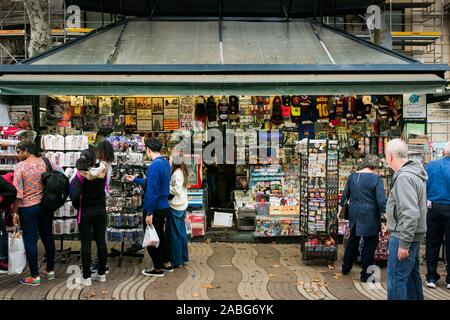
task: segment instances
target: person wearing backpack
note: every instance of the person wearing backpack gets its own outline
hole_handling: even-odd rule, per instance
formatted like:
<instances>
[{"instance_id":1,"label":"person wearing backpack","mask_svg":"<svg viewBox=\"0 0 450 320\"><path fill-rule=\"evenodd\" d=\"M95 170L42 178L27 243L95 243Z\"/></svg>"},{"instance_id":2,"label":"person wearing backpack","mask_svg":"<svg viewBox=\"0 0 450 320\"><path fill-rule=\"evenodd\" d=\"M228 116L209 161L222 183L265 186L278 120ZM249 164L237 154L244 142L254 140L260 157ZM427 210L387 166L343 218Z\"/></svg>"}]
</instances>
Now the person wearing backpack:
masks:
<instances>
[{"instance_id":1,"label":"person wearing backpack","mask_svg":"<svg viewBox=\"0 0 450 320\"><path fill-rule=\"evenodd\" d=\"M45 186L43 178L44 174L48 173L48 168L45 160L38 156L35 143L30 140L23 140L18 144L16 148L20 162L16 165L14 176L13 183L17 190L17 198L14 204L13 211L13 222L15 226L21 226L27 260L30 270L30 274L21 279L20 283L24 285L37 286L42 282L40 276L48 280L55 280L54 268L55 250L55 245L52 232L54 212L43 206ZM45 249L47 268L40 275L38 263L38 249L37 245L38 237L38 231ZM62 172L62 169L51 164L52 170Z\"/></svg>"},{"instance_id":2,"label":"person wearing backpack","mask_svg":"<svg viewBox=\"0 0 450 320\"><path fill-rule=\"evenodd\" d=\"M71 184L71 197L72 203L78 214L77 219L81 244L81 256L83 268L83 274L81 278L77 278L76 282L85 286L92 286L92 280L101 282L105 282L106 278L105 274L106 270L107 255L106 234L107 215L106 208L106 194L105 187L107 180L108 165L106 162L102 167L97 162L95 151L88 149L81 152L80 157L76 163L77 173ZM91 242L92 238L96 241L98 258L98 270L94 273L91 272ZM91 175L93 167L99 169L95 177Z\"/></svg>"},{"instance_id":3,"label":"person wearing backpack","mask_svg":"<svg viewBox=\"0 0 450 320\"><path fill-rule=\"evenodd\" d=\"M3 176L0 176L0 273L8 273L8 231L7 233L5 222L2 216L2 210L6 213L10 210L11 205L16 199L17 192L11 181L8 181L8 176L13 175L13 173L9 173Z\"/></svg>"}]
</instances>

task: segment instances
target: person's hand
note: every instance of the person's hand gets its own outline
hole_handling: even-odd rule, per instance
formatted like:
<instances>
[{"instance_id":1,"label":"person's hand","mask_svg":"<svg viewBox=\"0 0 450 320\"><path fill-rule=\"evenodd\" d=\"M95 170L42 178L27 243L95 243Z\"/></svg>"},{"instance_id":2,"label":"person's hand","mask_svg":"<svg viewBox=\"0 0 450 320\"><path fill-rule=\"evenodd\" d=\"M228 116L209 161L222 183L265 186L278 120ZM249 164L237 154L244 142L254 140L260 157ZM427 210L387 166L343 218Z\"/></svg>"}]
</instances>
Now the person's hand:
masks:
<instances>
[{"instance_id":1,"label":"person's hand","mask_svg":"<svg viewBox=\"0 0 450 320\"><path fill-rule=\"evenodd\" d=\"M18 213L13 213L13 224L14 226L18 226L20 225L20 221Z\"/></svg>"},{"instance_id":2,"label":"person's hand","mask_svg":"<svg viewBox=\"0 0 450 320\"><path fill-rule=\"evenodd\" d=\"M148 225L152 225L153 223L152 224L153 220L153 216L151 215L147 215L146 219L145 220L146 224Z\"/></svg>"},{"instance_id":3,"label":"person's hand","mask_svg":"<svg viewBox=\"0 0 450 320\"><path fill-rule=\"evenodd\" d=\"M129 182L134 182L132 181L136 178L134 176L130 175L126 175L125 178L126 181Z\"/></svg>"},{"instance_id":4,"label":"person's hand","mask_svg":"<svg viewBox=\"0 0 450 320\"><path fill-rule=\"evenodd\" d=\"M399 246L398 253L398 258L399 260L403 260L407 258L408 258L409 254L409 249L400 248Z\"/></svg>"}]
</instances>

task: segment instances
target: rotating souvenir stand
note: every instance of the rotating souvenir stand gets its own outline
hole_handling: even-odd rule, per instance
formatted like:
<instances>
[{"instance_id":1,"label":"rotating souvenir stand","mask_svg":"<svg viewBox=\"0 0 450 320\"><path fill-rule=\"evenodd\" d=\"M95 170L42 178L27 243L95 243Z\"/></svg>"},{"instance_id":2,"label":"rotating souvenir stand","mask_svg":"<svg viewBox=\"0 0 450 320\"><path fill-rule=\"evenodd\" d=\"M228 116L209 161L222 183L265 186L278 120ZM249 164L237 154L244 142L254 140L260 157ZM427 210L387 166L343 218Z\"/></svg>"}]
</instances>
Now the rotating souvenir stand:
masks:
<instances>
[{"instance_id":1,"label":"rotating souvenir stand","mask_svg":"<svg viewBox=\"0 0 450 320\"><path fill-rule=\"evenodd\" d=\"M147 166L138 165L137 162L143 163L142 157L142 153L119 153L115 155L117 160L113 167L112 174L109 188L110 192L107 202L108 223L107 234L107 239L109 242L120 243L120 250L112 248L109 256L114 257L119 256L118 266L120 267L124 256L138 257L142 260L144 256L142 253L128 252L125 251L125 243L130 242L141 242L143 234L143 219L142 208L143 202L142 198L143 192L143 188L132 182L123 181L126 174L142 176Z\"/></svg>"},{"instance_id":2,"label":"rotating souvenir stand","mask_svg":"<svg viewBox=\"0 0 450 320\"><path fill-rule=\"evenodd\" d=\"M11 135L0 134L0 173L4 173L10 171L14 171L16 165L18 161L17 156L16 147L20 140L20 136L9 136Z\"/></svg>"},{"instance_id":3,"label":"rotating souvenir stand","mask_svg":"<svg viewBox=\"0 0 450 320\"><path fill-rule=\"evenodd\" d=\"M41 136L41 146L44 152L44 156L50 160L56 165L64 169L69 179L72 178L76 160L79 158L81 151L88 148L88 137L81 135L66 135L46 134ZM78 227L76 219L76 212L73 208L69 198L62 208L56 211L53 218L53 234L60 237L60 249L58 253L61 263L66 263L71 254L80 254L80 250L74 250L70 247L66 249L64 247L64 241L72 239L78 235ZM67 240L66 236L71 236Z\"/></svg>"},{"instance_id":4,"label":"rotating souvenir stand","mask_svg":"<svg viewBox=\"0 0 450 320\"><path fill-rule=\"evenodd\" d=\"M301 186L300 191L301 206L300 215L300 221L301 231L303 235L301 243L301 251L303 259L306 261L313 259L327 259L331 264L337 259L338 247L337 240L338 228L338 221L337 217L338 207L338 177L339 173L338 169L339 159L337 141L323 140L311 140L305 139L299 142L299 149L301 156L300 179Z\"/></svg>"}]
</instances>

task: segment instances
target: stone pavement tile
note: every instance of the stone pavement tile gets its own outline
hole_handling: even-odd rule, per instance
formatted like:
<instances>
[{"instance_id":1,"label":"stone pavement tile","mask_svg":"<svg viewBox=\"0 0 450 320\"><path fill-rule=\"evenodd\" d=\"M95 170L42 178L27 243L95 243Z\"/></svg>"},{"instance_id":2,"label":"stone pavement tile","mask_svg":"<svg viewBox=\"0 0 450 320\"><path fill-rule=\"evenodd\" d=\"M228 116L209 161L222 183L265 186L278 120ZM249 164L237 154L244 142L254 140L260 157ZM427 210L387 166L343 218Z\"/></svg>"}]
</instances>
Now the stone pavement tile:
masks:
<instances>
[{"instance_id":1,"label":"stone pavement tile","mask_svg":"<svg viewBox=\"0 0 450 320\"><path fill-rule=\"evenodd\" d=\"M258 254L256 258L256 263L267 272L269 276L268 291L271 296L276 300L303 300L305 299L300 293L297 288L297 279L295 273L284 266L280 263L280 252L272 246L267 244L260 244L256 246L256 248Z\"/></svg>"},{"instance_id":2,"label":"stone pavement tile","mask_svg":"<svg viewBox=\"0 0 450 320\"><path fill-rule=\"evenodd\" d=\"M242 280L238 286L238 294L245 300L272 300L273 298L269 293L267 289L269 278L267 272L256 264L257 251L251 246L249 244L240 243L238 244L233 244L237 254L233 257L232 262L234 266L239 269L242 274Z\"/></svg>"},{"instance_id":3,"label":"stone pavement tile","mask_svg":"<svg viewBox=\"0 0 450 320\"><path fill-rule=\"evenodd\" d=\"M207 285L210 285L214 279L215 275L213 269L210 268L207 263L209 257L214 253L209 243L191 243L189 250L190 263L185 267L188 275L184 282L181 283L176 290L177 298L181 300L205 300L209 299L207 292Z\"/></svg>"},{"instance_id":4,"label":"stone pavement tile","mask_svg":"<svg viewBox=\"0 0 450 320\"><path fill-rule=\"evenodd\" d=\"M305 265L301 259L300 250L298 245L282 245L277 244L273 245L280 253L280 263L297 275L297 288L302 295L308 300L320 300L329 299L333 300L338 299L327 289L328 285L322 275L318 270Z\"/></svg>"},{"instance_id":5,"label":"stone pavement tile","mask_svg":"<svg viewBox=\"0 0 450 320\"><path fill-rule=\"evenodd\" d=\"M212 300L241 300L242 298L238 293L238 286L242 279L242 273L232 264L232 260L236 253L236 252L232 244L226 243L210 243L214 253L208 258L207 263L214 271L215 276L214 280L211 284L213 288L208 289L208 297Z\"/></svg>"}]
</instances>

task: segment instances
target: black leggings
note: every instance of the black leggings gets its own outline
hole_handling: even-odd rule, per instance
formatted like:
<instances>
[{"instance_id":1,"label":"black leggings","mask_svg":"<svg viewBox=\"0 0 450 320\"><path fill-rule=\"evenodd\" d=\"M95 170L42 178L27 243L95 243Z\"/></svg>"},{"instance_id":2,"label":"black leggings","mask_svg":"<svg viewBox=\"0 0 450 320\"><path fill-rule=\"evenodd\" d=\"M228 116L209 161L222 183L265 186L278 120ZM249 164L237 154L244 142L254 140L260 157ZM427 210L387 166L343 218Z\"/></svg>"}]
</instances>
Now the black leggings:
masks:
<instances>
[{"instance_id":1,"label":"black leggings","mask_svg":"<svg viewBox=\"0 0 450 320\"><path fill-rule=\"evenodd\" d=\"M362 280L367 280L371 273L367 273L368 267L374 264L374 257L376 249L378 242L378 235L367 237L366 236L362 237L363 239L363 247L361 253L361 260L362 264L361 277ZM351 231L349 240L344 254L342 271L346 273L350 271L359 253L359 246L361 238L360 236L356 236L356 226Z\"/></svg>"},{"instance_id":2,"label":"black leggings","mask_svg":"<svg viewBox=\"0 0 450 320\"><path fill-rule=\"evenodd\" d=\"M95 240L97 246L97 250L99 263L97 271L99 275L104 275L106 270L107 253L106 236L106 227L107 217L105 209L89 210L85 209L82 215L80 224L79 225L79 231L81 243L81 254L83 270L83 278L87 279L91 277L91 241Z\"/></svg>"}]
</instances>

